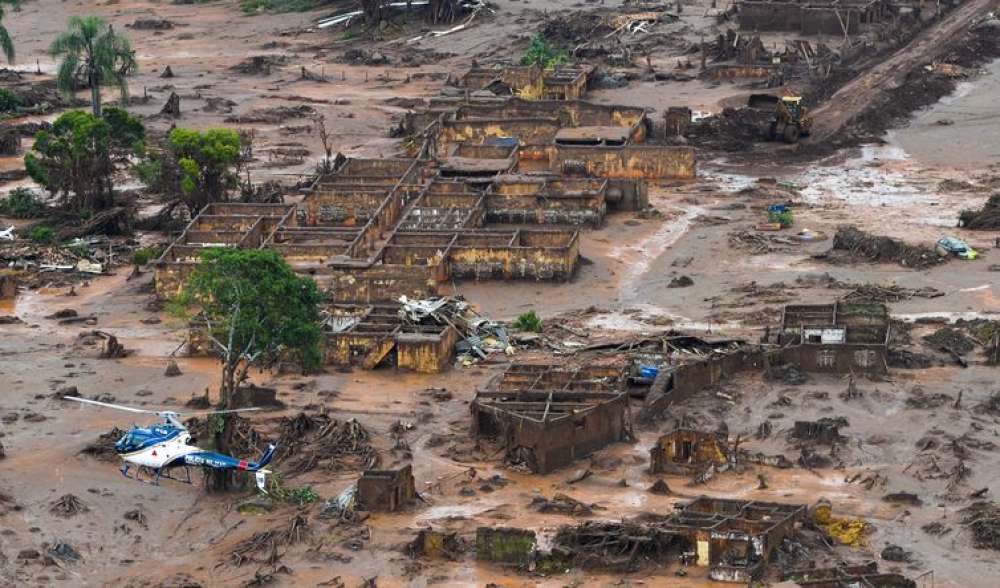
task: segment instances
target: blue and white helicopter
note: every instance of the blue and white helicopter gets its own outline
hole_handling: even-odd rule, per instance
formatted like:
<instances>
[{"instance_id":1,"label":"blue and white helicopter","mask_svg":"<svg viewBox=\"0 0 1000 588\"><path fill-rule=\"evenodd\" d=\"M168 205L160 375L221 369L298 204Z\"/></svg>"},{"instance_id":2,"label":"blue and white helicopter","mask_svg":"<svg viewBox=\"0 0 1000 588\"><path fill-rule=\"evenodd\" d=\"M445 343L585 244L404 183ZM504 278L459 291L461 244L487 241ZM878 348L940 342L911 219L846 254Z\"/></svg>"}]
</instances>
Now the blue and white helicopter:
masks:
<instances>
[{"instance_id":1,"label":"blue and white helicopter","mask_svg":"<svg viewBox=\"0 0 1000 588\"><path fill-rule=\"evenodd\" d=\"M261 459L255 462L201 449L191 444L192 437L188 430L179 420L181 413L170 411L154 411L102 402L83 398L63 396L67 400L129 412L156 415L164 421L149 427L134 426L114 444L116 452L124 461L120 472L128 478L131 465L137 466L135 479L140 481L140 474L145 469L155 474L151 483L156 484L163 478L191 483L190 466L200 466L214 469L239 470L254 473L258 489L266 493L266 476L272 472L266 468L275 454L276 444L269 444ZM261 410L258 408L192 412L187 415L219 414ZM170 475L170 471L183 466L187 475L185 479L175 478Z\"/></svg>"}]
</instances>

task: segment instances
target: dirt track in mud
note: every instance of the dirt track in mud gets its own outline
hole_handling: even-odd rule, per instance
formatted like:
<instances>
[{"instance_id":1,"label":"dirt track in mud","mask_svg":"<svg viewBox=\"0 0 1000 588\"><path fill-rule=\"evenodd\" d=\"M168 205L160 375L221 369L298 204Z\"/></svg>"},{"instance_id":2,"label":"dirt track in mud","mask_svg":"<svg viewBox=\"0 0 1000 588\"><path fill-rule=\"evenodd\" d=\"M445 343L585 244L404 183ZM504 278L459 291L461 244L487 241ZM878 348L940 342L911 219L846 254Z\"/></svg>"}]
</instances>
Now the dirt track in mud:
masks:
<instances>
[{"instance_id":1,"label":"dirt track in mud","mask_svg":"<svg viewBox=\"0 0 1000 588\"><path fill-rule=\"evenodd\" d=\"M342 529L313 519L312 543L288 549L282 561L294 574L277 576L277 585L315 585L338 577L350 587L376 575L380 586L712 585L697 573L678 579L672 569L613 576L575 572L547 579L462 560L452 563L412 560L400 549L421 527L432 525L471 536L480 524L550 529L576 519L528 510L532 497L562 492L605 508L594 519L670 511L677 502L700 495L811 503L821 496L831 499L839 515L863 517L875 526L866 547L842 553L860 560L892 542L916 553L915 561L900 568L911 576L933 568L937 586L989 586L1000 569L992 552L972 549L955 512L965 504L945 497L944 481L919 480L906 468L917 458L916 442L936 430L988 440L997 435L997 418L974 408L995 391L995 368L938 366L926 370L896 371L889 382L859 382L864 398L848 403L837 398L847 385L839 378L818 376L794 388L753 375L688 400L677 412L711 429L724 421L732 433L750 437L760 422L770 418L776 431L788 430L794 420L845 414L850 446L839 467L812 471L754 468L691 488L686 478L665 476L674 496L649 495L648 448L674 421L640 430L636 444L616 444L568 469L538 477L511 470L494 460L457 461L429 443L434 433L464 440L468 429L468 401L506 366L500 361L429 376L382 371L321 374L317 376L254 374L255 382L276 386L287 410L254 417L261 422L320 405L337 419L356 418L377 437L385 466L406 462L386 447L389 428L399 419L416 425L407 435L418 485L427 502L401 514L376 514L360 528ZM966 172L922 162L876 146L805 168L752 169L734 161L703 161L697 183L652 188L651 199L662 218L611 217L604 228L583 234L582 254L590 261L571 283L458 283L453 287L486 314L505 320L533 308L545 319L593 305L598 309L584 324L596 335L609 331L654 332L670 324L696 334L757 335L785 301L826 302L839 293L814 278L828 274L836 280L939 288L942 298L909 300L891 305L894 314L910 316L1000 313L991 233L945 229L961 208L982 204L983 193L939 191L940 181L965 177ZM88 397L108 393L124 404L180 408L189 397L215 385L217 366L209 360L178 358L183 376L168 379L162 373L185 331L163 311L147 309L150 275L126 282L124 271L77 289L77 297L58 287L26 294L0 313L18 315L26 324L0 326L0 415L17 414L17 420L1 424L7 457L0 462L0 492L13 497L18 510L0 504L0 584L157 586L186 576L205 585L240 585L254 579L255 565L235 566L230 554L240 540L287 523L294 506L248 517L233 508L239 499L205 495L199 485L143 485L118 475L115 464L78 455L79 449L113 426L130 424L118 414L68 406L49 396L69 384ZM25 62L32 63L56 32L66 13L99 11L121 26L153 14L182 24L162 34L130 30L144 68L132 91L145 87L154 98L136 110L154 114L170 91L152 89L169 83L183 97L180 124L201 127L223 124L224 114L203 112L206 97L227 97L238 114L269 106L306 102L337 122L335 141L347 155L390 155L397 148L385 132L401 109L383 101L432 94L441 80L405 74L447 72L471 57L502 53L505 35L524 33L524 23L489 25L419 44L422 50L456 54L411 70L330 64L348 45L315 32L289 34L321 14L243 18L232 3L186 6L135 3L90 7L41 0L7 18ZM766 201L738 191L771 176L800 186L795 224L830 237L845 220L872 232L931 242L944 231L967 238L985 257L976 263L953 262L922 272L882 264L833 265L811 257L829 248L829 239L778 247L757 255L731 245L730 235L759 221ZM44 317L64 307L98 315L98 328L111 331L136 353L125 359L103 361L79 341L79 333L95 327L61 326ZM256 126L263 155L287 142L301 143L311 152L301 164L256 168L259 177L305 172L318 155L318 138L295 121ZM666 104L702 82L674 86L647 81L623 89L600 91L601 101ZM968 491L997 485L1000 453L982 444L969 459ZM18 552L61 541L72 543L84 559L58 568L18 559ZM354 481L358 471L313 471L290 481L313 486L323 499L333 498ZM274 51L293 57L269 75L248 77L226 71L251 55ZM50 503L71 492L90 509L67 520L50 513ZM881 500L884 493L915 491L926 503L921 508L899 508ZM962 390L962 406L906 404L911 396L942 394L955 399ZM886 485L868 489L844 480L868 471L886 475ZM300 66L326 71L331 83L294 82ZM784 283L776 296L749 298L742 288L751 281L763 287ZM892 78L896 70L888 67L856 81L855 91ZM777 434L748 448L775 452L788 450ZM941 538L925 534L919 527L940 520L954 530ZM847 121L863 103L852 101L832 113L831 121ZM704 107L716 106L730 92L714 87ZM682 274L693 279L693 287L674 289L665 285ZM453 398L437 401L423 391L445 387ZM586 467L595 475L572 486L567 480ZM123 517L135 508L144 512L145 525ZM168 64L178 76L167 82L156 76ZM460 484L470 467L477 471L474 483ZM518 3L500 2L502 8L521 15ZM757 473L767 476L769 489L759 491ZM503 486L484 483L496 474L508 481ZM263 49L274 40L291 47ZM909 53L905 63L927 58Z\"/></svg>"},{"instance_id":2,"label":"dirt track in mud","mask_svg":"<svg viewBox=\"0 0 1000 588\"><path fill-rule=\"evenodd\" d=\"M814 114L816 121L810 141L817 143L825 141L839 131L853 119L881 100L881 96L897 88L916 67L933 63L951 48L950 41L969 29L976 19L988 13L998 5L994 0L973 0L944 15L939 22L933 24L914 39L885 60L857 76L834 93Z\"/></svg>"}]
</instances>

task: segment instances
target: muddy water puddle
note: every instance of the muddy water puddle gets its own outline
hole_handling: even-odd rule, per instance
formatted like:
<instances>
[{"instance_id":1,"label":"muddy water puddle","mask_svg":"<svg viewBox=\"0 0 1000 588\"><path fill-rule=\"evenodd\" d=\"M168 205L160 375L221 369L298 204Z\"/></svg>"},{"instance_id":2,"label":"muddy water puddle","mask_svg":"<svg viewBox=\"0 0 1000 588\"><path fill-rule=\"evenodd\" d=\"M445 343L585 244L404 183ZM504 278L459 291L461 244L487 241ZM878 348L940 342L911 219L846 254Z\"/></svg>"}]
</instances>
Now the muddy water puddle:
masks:
<instances>
[{"instance_id":1,"label":"muddy water puddle","mask_svg":"<svg viewBox=\"0 0 1000 588\"><path fill-rule=\"evenodd\" d=\"M984 74L974 79L960 82L953 93L915 115L907 127L887 133L887 138L890 144L904 150L914 159L923 164L971 168L994 164L1000 156L1000 103L997 99L1000 94L1000 59L983 68Z\"/></svg>"}]
</instances>

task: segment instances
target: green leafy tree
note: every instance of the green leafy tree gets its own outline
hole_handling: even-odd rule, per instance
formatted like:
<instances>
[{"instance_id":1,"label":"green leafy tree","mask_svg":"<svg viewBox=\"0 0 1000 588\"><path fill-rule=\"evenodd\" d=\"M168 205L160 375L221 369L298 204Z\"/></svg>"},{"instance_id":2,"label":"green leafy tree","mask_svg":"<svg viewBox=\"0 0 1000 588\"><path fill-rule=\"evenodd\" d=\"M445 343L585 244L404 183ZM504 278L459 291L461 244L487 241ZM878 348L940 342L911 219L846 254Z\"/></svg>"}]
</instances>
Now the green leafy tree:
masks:
<instances>
[{"instance_id":1,"label":"green leafy tree","mask_svg":"<svg viewBox=\"0 0 1000 588\"><path fill-rule=\"evenodd\" d=\"M235 130L220 128L201 132L189 129L177 128L171 131L168 138L169 157L180 172L174 175L178 190L191 212L195 213L208 203L226 200L228 191L236 186L238 178L234 168L238 164L241 154L241 137ZM164 167L161 161L161 174Z\"/></svg>"},{"instance_id":2,"label":"green leafy tree","mask_svg":"<svg viewBox=\"0 0 1000 588\"><path fill-rule=\"evenodd\" d=\"M3 26L2 21L5 15L4 5L8 5L15 8L19 6L20 0L0 0L0 49L4 54L8 62L13 62L15 58L15 48L11 37L5 26Z\"/></svg>"},{"instance_id":3,"label":"green leafy tree","mask_svg":"<svg viewBox=\"0 0 1000 588\"><path fill-rule=\"evenodd\" d=\"M539 33L534 36L521 60L521 65L540 65L545 69L550 69L555 67L568 61L568 56L566 52L554 46L546 40L544 36Z\"/></svg>"},{"instance_id":4,"label":"green leafy tree","mask_svg":"<svg viewBox=\"0 0 1000 588\"><path fill-rule=\"evenodd\" d=\"M251 367L267 368L283 357L292 357L306 369L317 369L321 360L321 337L319 307L322 297L313 279L298 277L276 251L211 248L202 253L202 262L192 275L175 303L181 308L198 307L207 327L209 336L220 355L222 366L222 379L220 389L220 403L223 408L233 408L234 391L244 382ZM225 421L216 429L215 448L228 453L233 433L233 420L228 415L217 415ZM213 489L224 490L230 487L232 478L224 472L217 472L212 481Z\"/></svg>"},{"instance_id":5,"label":"green leafy tree","mask_svg":"<svg viewBox=\"0 0 1000 588\"><path fill-rule=\"evenodd\" d=\"M66 112L53 123L50 129L37 132L32 149L25 156L25 165L29 176L54 195L60 194L64 205L76 213L101 211L113 205L113 176L117 168L127 164L133 158L142 154L144 149L145 130L141 120L118 108L107 108L100 117L80 110Z\"/></svg>"},{"instance_id":6,"label":"green leafy tree","mask_svg":"<svg viewBox=\"0 0 1000 588\"><path fill-rule=\"evenodd\" d=\"M101 115L101 88L107 86L116 87L120 90L123 104L128 98L127 77L138 71L135 53L128 38L114 32L113 28L102 19L95 16L74 16L69 19L67 31L59 35L50 46L49 51L53 57L62 59L57 72L57 84L65 93L72 93L79 87L89 87L91 91L93 112L96 117Z\"/></svg>"}]
</instances>

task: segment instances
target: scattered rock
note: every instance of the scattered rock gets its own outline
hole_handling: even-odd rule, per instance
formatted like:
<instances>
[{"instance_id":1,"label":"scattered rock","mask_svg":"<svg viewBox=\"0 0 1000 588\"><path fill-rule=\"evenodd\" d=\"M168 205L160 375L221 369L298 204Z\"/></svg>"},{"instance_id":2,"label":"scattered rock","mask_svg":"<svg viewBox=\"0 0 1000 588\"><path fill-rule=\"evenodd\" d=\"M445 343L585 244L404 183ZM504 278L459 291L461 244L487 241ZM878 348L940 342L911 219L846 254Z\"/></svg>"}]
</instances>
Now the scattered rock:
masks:
<instances>
[{"instance_id":1,"label":"scattered rock","mask_svg":"<svg viewBox=\"0 0 1000 588\"><path fill-rule=\"evenodd\" d=\"M56 398L73 397L77 398L81 397L77 387L72 385L60 387L54 394L53 397Z\"/></svg>"},{"instance_id":2,"label":"scattered rock","mask_svg":"<svg viewBox=\"0 0 1000 588\"><path fill-rule=\"evenodd\" d=\"M907 492L897 492L895 493L886 494L882 499L884 501L897 504L903 504L913 506L921 506L924 502L915 494Z\"/></svg>"},{"instance_id":3,"label":"scattered rock","mask_svg":"<svg viewBox=\"0 0 1000 588\"><path fill-rule=\"evenodd\" d=\"M4 316L0 316L0 325L23 324L23 321L19 317L11 315L6 315Z\"/></svg>"},{"instance_id":4,"label":"scattered rock","mask_svg":"<svg viewBox=\"0 0 1000 588\"><path fill-rule=\"evenodd\" d=\"M168 65L163 70L159 77L165 79L176 77L172 70L172 68Z\"/></svg>"},{"instance_id":5,"label":"scattered rock","mask_svg":"<svg viewBox=\"0 0 1000 588\"><path fill-rule=\"evenodd\" d=\"M63 309L49 315L45 316L46 319L61 319L74 318L79 316L77 311L73 309Z\"/></svg>"},{"instance_id":6,"label":"scattered rock","mask_svg":"<svg viewBox=\"0 0 1000 588\"><path fill-rule=\"evenodd\" d=\"M883 560L896 562L908 562L911 560L912 554L901 547L896 545L889 545L881 551L881 556Z\"/></svg>"},{"instance_id":7,"label":"scattered rock","mask_svg":"<svg viewBox=\"0 0 1000 588\"><path fill-rule=\"evenodd\" d=\"M661 479L657 479L657 481L650 486L647 491L652 494L661 495L667 495L671 494L671 490L665 481Z\"/></svg>"},{"instance_id":8,"label":"scattered rock","mask_svg":"<svg viewBox=\"0 0 1000 588\"><path fill-rule=\"evenodd\" d=\"M174 28L174 24L170 21L165 19L151 18L146 19L138 19L129 25L125 25L136 30L169 30Z\"/></svg>"},{"instance_id":9,"label":"scattered rock","mask_svg":"<svg viewBox=\"0 0 1000 588\"><path fill-rule=\"evenodd\" d=\"M694 285L694 281L688 276L683 275L674 278L668 283L667 288L680 288L689 287Z\"/></svg>"},{"instance_id":10,"label":"scattered rock","mask_svg":"<svg viewBox=\"0 0 1000 588\"><path fill-rule=\"evenodd\" d=\"M205 112L216 113L223 113L227 114L232 112L237 103L226 98L218 97L205 97L206 105L202 110Z\"/></svg>"},{"instance_id":11,"label":"scattered rock","mask_svg":"<svg viewBox=\"0 0 1000 588\"><path fill-rule=\"evenodd\" d=\"M272 67L276 67L284 64L288 59L282 55L257 55L252 56L240 63L230 68L230 71L246 75L270 75Z\"/></svg>"},{"instance_id":12,"label":"scattered rock","mask_svg":"<svg viewBox=\"0 0 1000 588\"><path fill-rule=\"evenodd\" d=\"M81 556L78 551L69 544L64 542L57 542L47 550L47 554L49 557L63 561L75 562L80 560Z\"/></svg>"}]
</instances>

